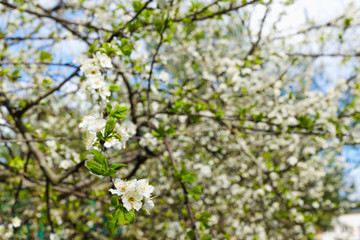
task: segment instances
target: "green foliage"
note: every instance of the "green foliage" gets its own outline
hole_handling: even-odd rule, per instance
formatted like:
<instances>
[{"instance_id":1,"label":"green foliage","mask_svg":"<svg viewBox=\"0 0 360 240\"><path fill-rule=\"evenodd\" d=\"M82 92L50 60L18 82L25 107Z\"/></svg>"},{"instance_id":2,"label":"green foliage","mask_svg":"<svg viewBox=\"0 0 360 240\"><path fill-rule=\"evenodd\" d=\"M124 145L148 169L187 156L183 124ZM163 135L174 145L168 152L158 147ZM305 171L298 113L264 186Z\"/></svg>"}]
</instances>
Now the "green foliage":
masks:
<instances>
[{"instance_id":1,"label":"green foliage","mask_svg":"<svg viewBox=\"0 0 360 240\"><path fill-rule=\"evenodd\" d=\"M131 224L135 222L135 213L134 209L133 209L129 211L120 204L116 195L113 195L111 199L111 203L114 208L115 208L112 213L108 215L108 221L107 225L112 234L116 233L116 224L125 225Z\"/></svg>"},{"instance_id":2,"label":"green foliage","mask_svg":"<svg viewBox=\"0 0 360 240\"><path fill-rule=\"evenodd\" d=\"M195 173L182 171L180 174L181 174L181 177L182 181L186 182L193 183L196 181L196 175Z\"/></svg>"},{"instance_id":3,"label":"green foliage","mask_svg":"<svg viewBox=\"0 0 360 240\"><path fill-rule=\"evenodd\" d=\"M105 139L109 137L112 134L116 124L116 120L114 118L110 118L107 122L105 128L104 137Z\"/></svg>"},{"instance_id":4,"label":"green foliage","mask_svg":"<svg viewBox=\"0 0 360 240\"><path fill-rule=\"evenodd\" d=\"M96 161L90 160L92 161L87 161L86 166L91 172L97 175L104 175L105 171L104 166L103 166Z\"/></svg>"},{"instance_id":5,"label":"green foliage","mask_svg":"<svg viewBox=\"0 0 360 240\"><path fill-rule=\"evenodd\" d=\"M160 139L162 139L167 135L171 135L176 133L176 125L172 126L173 127L169 127L161 125L157 129L152 131L152 135Z\"/></svg>"},{"instance_id":6,"label":"green foliage","mask_svg":"<svg viewBox=\"0 0 360 240\"><path fill-rule=\"evenodd\" d=\"M124 119L126 118L126 113L128 108L126 107L116 107L116 108L112 110L109 112L108 113L109 117L111 117L123 120Z\"/></svg>"},{"instance_id":7,"label":"green foliage","mask_svg":"<svg viewBox=\"0 0 360 240\"><path fill-rule=\"evenodd\" d=\"M112 56L116 54L116 49L112 47L113 46L107 43L104 43L102 46L104 50L104 51L108 56Z\"/></svg>"},{"instance_id":8,"label":"green foliage","mask_svg":"<svg viewBox=\"0 0 360 240\"><path fill-rule=\"evenodd\" d=\"M195 232L192 228L192 230L190 230L187 232L187 236L191 239L193 239L191 240L195 239Z\"/></svg>"},{"instance_id":9,"label":"green foliage","mask_svg":"<svg viewBox=\"0 0 360 240\"><path fill-rule=\"evenodd\" d=\"M94 160L87 160L86 165L87 168L93 173L97 175L105 176L109 176L111 177L115 176L117 172L115 169L117 167L108 167L108 162L105 155L104 155L100 152L94 149L91 150L94 156Z\"/></svg>"},{"instance_id":10,"label":"green foliage","mask_svg":"<svg viewBox=\"0 0 360 240\"><path fill-rule=\"evenodd\" d=\"M182 100L184 99L179 99L174 102L174 105L169 108L169 110L175 113L191 114L191 110L192 106L191 104L184 101Z\"/></svg>"},{"instance_id":11,"label":"green foliage","mask_svg":"<svg viewBox=\"0 0 360 240\"><path fill-rule=\"evenodd\" d=\"M120 90L120 87L117 85L111 85L110 84L109 89L111 92L116 92Z\"/></svg>"},{"instance_id":12,"label":"green foliage","mask_svg":"<svg viewBox=\"0 0 360 240\"><path fill-rule=\"evenodd\" d=\"M40 61L42 62L47 61L51 61L52 59L52 54L48 52L44 51L41 51L40 54Z\"/></svg>"},{"instance_id":13,"label":"green foliage","mask_svg":"<svg viewBox=\"0 0 360 240\"><path fill-rule=\"evenodd\" d=\"M114 170L115 170L121 167L126 166L128 166L126 164L118 163L115 163L111 164L110 168Z\"/></svg>"},{"instance_id":14,"label":"green foliage","mask_svg":"<svg viewBox=\"0 0 360 240\"><path fill-rule=\"evenodd\" d=\"M93 152L94 156L94 160L100 164L101 165L105 167L106 170L108 168L108 164L107 161L106 156L101 153L98 151L94 149L90 150Z\"/></svg>"},{"instance_id":15,"label":"green foliage","mask_svg":"<svg viewBox=\"0 0 360 240\"><path fill-rule=\"evenodd\" d=\"M133 43L131 42L129 42L129 40L125 38L123 38L122 37L120 45L118 42L117 45L124 55L125 56L130 56L132 51L133 49L134 51Z\"/></svg>"},{"instance_id":16,"label":"green foliage","mask_svg":"<svg viewBox=\"0 0 360 240\"><path fill-rule=\"evenodd\" d=\"M351 23L353 20L353 18L346 18L344 21L344 29L346 29L350 27Z\"/></svg>"},{"instance_id":17,"label":"green foliage","mask_svg":"<svg viewBox=\"0 0 360 240\"><path fill-rule=\"evenodd\" d=\"M202 190L201 186L195 186L194 188L188 191L190 195L191 195L197 200L201 199L200 198L201 193L202 195Z\"/></svg>"},{"instance_id":18,"label":"green foliage","mask_svg":"<svg viewBox=\"0 0 360 240\"><path fill-rule=\"evenodd\" d=\"M224 115L223 111L219 109L219 110L216 111L215 116L215 117L220 119L220 118L224 116Z\"/></svg>"}]
</instances>

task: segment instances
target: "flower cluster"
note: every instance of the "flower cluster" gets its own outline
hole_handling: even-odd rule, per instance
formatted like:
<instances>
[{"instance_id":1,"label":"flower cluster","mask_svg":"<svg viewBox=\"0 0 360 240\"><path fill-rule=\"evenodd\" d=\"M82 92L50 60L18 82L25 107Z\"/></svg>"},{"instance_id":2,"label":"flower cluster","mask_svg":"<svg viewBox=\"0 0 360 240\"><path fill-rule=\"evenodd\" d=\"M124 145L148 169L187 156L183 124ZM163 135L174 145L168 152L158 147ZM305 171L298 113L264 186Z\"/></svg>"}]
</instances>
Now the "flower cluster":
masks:
<instances>
[{"instance_id":1,"label":"flower cluster","mask_svg":"<svg viewBox=\"0 0 360 240\"><path fill-rule=\"evenodd\" d=\"M97 115L89 115L84 117L82 122L79 125L79 127L85 129L87 134L86 137L86 149L89 149L95 144L97 140L97 135L96 137L97 132L101 132L101 134L104 134L105 130L106 122L106 120L101 118ZM114 147L118 149L123 149L126 147L126 143L130 137L125 128L120 126L118 123L116 123L112 137L106 140L104 144L105 147L108 148Z\"/></svg>"},{"instance_id":2,"label":"flower cluster","mask_svg":"<svg viewBox=\"0 0 360 240\"><path fill-rule=\"evenodd\" d=\"M86 131L86 150L91 149L92 154L88 155L85 166L89 169L90 173L99 176L103 176L114 177L117 173L117 169L126 165L121 163L115 163L109 164L104 151L109 148L114 147L120 150L126 148L126 143L130 137L136 133L136 127L132 122L128 121L121 126L117 121L124 120L127 108L117 105L114 109L111 103L106 103L106 114L104 114L105 109L103 102L107 102L110 95L110 88L106 81L102 73L106 72L105 68L112 68L111 60L106 54L97 52L93 58L89 59L83 59L81 69L86 78L85 85L86 89L90 91L98 102L100 107L100 114L94 114L85 116L78 127ZM151 194L154 190L154 187L150 185L148 181L144 179L140 180L124 181L120 179L116 179L114 183L116 189L110 189L111 193L121 196L121 205L117 196L111 197L111 203L116 210L109 214L108 219L108 227L113 234L116 230L116 224L118 223L122 225L134 223L135 219L134 209L138 211L142 206L148 214L155 205L151 199ZM123 211L124 219L118 217L119 211ZM128 132L125 126L130 130Z\"/></svg>"},{"instance_id":3,"label":"flower cluster","mask_svg":"<svg viewBox=\"0 0 360 240\"><path fill-rule=\"evenodd\" d=\"M106 120L104 119L99 118L99 116L97 115L87 115L89 116L85 116L80 124L79 123L79 128L82 128L86 130L86 148L87 150L91 148L93 146L97 139L96 134L99 131L103 131L103 128L104 130L106 124Z\"/></svg>"},{"instance_id":4,"label":"flower cluster","mask_svg":"<svg viewBox=\"0 0 360 240\"><path fill-rule=\"evenodd\" d=\"M101 70L105 70L107 68L112 68L113 66L110 58L104 53L96 52L93 58L87 59L79 59L82 65L80 69L84 74L86 78L85 87L97 96L101 97L97 100L103 100L107 101L107 99L110 95L109 85L106 82ZM89 115L84 117L82 122L80 123L79 127L86 130L86 149L90 149L98 140L97 133L99 132L104 135L106 123L106 120L96 114L94 115ZM113 134L105 140L104 147L109 148L113 146L118 149L124 149L126 142L130 137L125 128L121 127L118 123L116 123Z\"/></svg>"},{"instance_id":5,"label":"flower cluster","mask_svg":"<svg viewBox=\"0 0 360 240\"><path fill-rule=\"evenodd\" d=\"M128 140L130 136L127 132L125 128L121 127L120 125L116 123L114 130L114 135L115 137L108 139L104 144L104 145L106 148L110 148L113 146L118 149L125 149L127 140Z\"/></svg>"},{"instance_id":6,"label":"flower cluster","mask_svg":"<svg viewBox=\"0 0 360 240\"><path fill-rule=\"evenodd\" d=\"M19 228L21 225L21 219L18 217L16 217L12 219L11 224L10 222L7 226L5 225L0 224L0 235L3 237L0 239L12 239L16 228Z\"/></svg>"},{"instance_id":7,"label":"flower cluster","mask_svg":"<svg viewBox=\"0 0 360 240\"><path fill-rule=\"evenodd\" d=\"M86 59L81 59L80 61L82 65L80 69L84 74L86 78L85 87L93 92L98 93L101 99L106 100L110 96L109 85L105 82L104 77L100 69L112 68L113 66L109 57L104 53L96 52L94 58Z\"/></svg>"},{"instance_id":8,"label":"flower cluster","mask_svg":"<svg viewBox=\"0 0 360 240\"><path fill-rule=\"evenodd\" d=\"M110 193L120 196L124 207L129 211L132 209L139 210L143 206L145 211L149 214L151 209L155 206L151 199L151 195L154 191L154 187L149 184L148 180L144 179L127 181L117 178L114 183L116 189L109 189Z\"/></svg>"},{"instance_id":9,"label":"flower cluster","mask_svg":"<svg viewBox=\"0 0 360 240\"><path fill-rule=\"evenodd\" d=\"M150 133L146 133L140 140L139 142L140 146L144 147L148 147L151 151L153 151L155 150L158 143L157 142L157 138L156 138Z\"/></svg>"}]
</instances>

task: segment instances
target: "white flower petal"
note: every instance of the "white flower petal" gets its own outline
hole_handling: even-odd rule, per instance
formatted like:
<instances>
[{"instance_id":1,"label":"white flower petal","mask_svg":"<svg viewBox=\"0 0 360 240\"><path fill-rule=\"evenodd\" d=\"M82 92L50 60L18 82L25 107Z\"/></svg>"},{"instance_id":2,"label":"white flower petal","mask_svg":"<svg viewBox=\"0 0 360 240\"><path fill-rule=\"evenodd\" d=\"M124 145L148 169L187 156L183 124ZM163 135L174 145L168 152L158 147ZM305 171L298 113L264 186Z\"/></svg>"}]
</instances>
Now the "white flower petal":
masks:
<instances>
[{"instance_id":1,"label":"white flower petal","mask_svg":"<svg viewBox=\"0 0 360 240\"><path fill-rule=\"evenodd\" d=\"M120 196L122 195L122 191L121 193L120 191L116 189L117 190L113 189L109 189L109 190L112 194L116 194Z\"/></svg>"},{"instance_id":2,"label":"white flower petal","mask_svg":"<svg viewBox=\"0 0 360 240\"><path fill-rule=\"evenodd\" d=\"M139 211L140 207L141 209L142 203L140 202L134 202L133 204L133 208L138 211Z\"/></svg>"},{"instance_id":3,"label":"white flower petal","mask_svg":"<svg viewBox=\"0 0 360 240\"><path fill-rule=\"evenodd\" d=\"M132 208L132 206L128 201L124 201L123 199L123 205L129 212Z\"/></svg>"}]
</instances>

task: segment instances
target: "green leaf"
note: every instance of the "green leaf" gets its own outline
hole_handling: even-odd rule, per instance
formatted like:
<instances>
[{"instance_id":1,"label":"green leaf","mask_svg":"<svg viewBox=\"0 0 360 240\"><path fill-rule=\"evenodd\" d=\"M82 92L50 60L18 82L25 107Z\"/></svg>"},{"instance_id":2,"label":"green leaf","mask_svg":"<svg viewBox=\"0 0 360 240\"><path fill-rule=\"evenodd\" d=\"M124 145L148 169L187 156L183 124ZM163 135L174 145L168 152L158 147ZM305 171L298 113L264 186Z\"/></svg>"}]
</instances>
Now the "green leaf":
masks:
<instances>
[{"instance_id":1,"label":"green leaf","mask_svg":"<svg viewBox=\"0 0 360 240\"><path fill-rule=\"evenodd\" d=\"M121 41L121 45L118 45L120 49L125 56L130 56L132 51L134 48L132 43L127 41L129 40L125 38L122 38ZM128 25L130 30L131 31L135 30L137 27L138 22L133 22L133 23Z\"/></svg>"},{"instance_id":2,"label":"green leaf","mask_svg":"<svg viewBox=\"0 0 360 240\"><path fill-rule=\"evenodd\" d=\"M53 81L49 79L44 79L42 82L42 84L43 86L48 85L52 83L53 83Z\"/></svg>"},{"instance_id":3,"label":"green leaf","mask_svg":"<svg viewBox=\"0 0 360 240\"><path fill-rule=\"evenodd\" d=\"M109 103L107 103L106 107L107 113L110 113L112 108L111 104Z\"/></svg>"},{"instance_id":4,"label":"green leaf","mask_svg":"<svg viewBox=\"0 0 360 240\"><path fill-rule=\"evenodd\" d=\"M112 45L111 45L108 43L104 43L102 46L104 50L105 53L109 56L111 56L116 53L116 49L113 48Z\"/></svg>"},{"instance_id":5,"label":"green leaf","mask_svg":"<svg viewBox=\"0 0 360 240\"><path fill-rule=\"evenodd\" d=\"M124 216L126 220L129 223L127 224L131 224L135 222L135 214L134 209L133 209L129 211L128 211L124 208L123 207L124 212Z\"/></svg>"},{"instance_id":6,"label":"green leaf","mask_svg":"<svg viewBox=\"0 0 360 240\"><path fill-rule=\"evenodd\" d=\"M101 131L97 132L96 137L97 135L97 138L101 140L105 140L101 132L99 132Z\"/></svg>"},{"instance_id":7,"label":"green leaf","mask_svg":"<svg viewBox=\"0 0 360 240\"><path fill-rule=\"evenodd\" d=\"M198 186L194 187L191 191L190 189L189 194L193 196L196 200L199 200L200 198L199 194L200 196L202 192L201 186Z\"/></svg>"},{"instance_id":8,"label":"green leaf","mask_svg":"<svg viewBox=\"0 0 360 240\"><path fill-rule=\"evenodd\" d=\"M21 109L22 108L26 107L27 103L27 101L25 100L20 100L18 105Z\"/></svg>"},{"instance_id":9,"label":"green leaf","mask_svg":"<svg viewBox=\"0 0 360 240\"><path fill-rule=\"evenodd\" d=\"M109 214L108 219L107 225L111 233L113 234L115 233L115 229L117 221L117 218L114 218L111 214L110 216Z\"/></svg>"},{"instance_id":10,"label":"green leaf","mask_svg":"<svg viewBox=\"0 0 360 240\"><path fill-rule=\"evenodd\" d=\"M195 239L195 234L194 230L191 230L187 232L188 237L191 239Z\"/></svg>"},{"instance_id":11,"label":"green leaf","mask_svg":"<svg viewBox=\"0 0 360 240\"><path fill-rule=\"evenodd\" d=\"M157 20L159 21L154 21L156 31L159 33L160 33L164 30L165 26L165 24L161 21Z\"/></svg>"},{"instance_id":12,"label":"green leaf","mask_svg":"<svg viewBox=\"0 0 360 240\"><path fill-rule=\"evenodd\" d=\"M171 135L176 133L176 126L175 125L171 127L166 130L165 133L167 135Z\"/></svg>"},{"instance_id":13,"label":"green leaf","mask_svg":"<svg viewBox=\"0 0 360 240\"><path fill-rule=\"evenodd\" d=\"M112 177L116 175L117 171L113 169L109 169L102 175L107 176L108 176Z\"/></svg>"},{"instance_id":14,"label":"green leaf","mask_svg":"<svg viewBox=\"0 0 360 240\"><path fill-rule=\"evenodd\" d=\"M121 216L122 211L122 207L118 205L119 208L118 208L108 216L108 227L112 234L114 234L116 229L116 224L118 221L120 214Z\"/></svg>"},{"instance_id":15,"label":"green leaf","mask_svg":"<svg viewBox=\"0 0 360 240\"><path fill-rule=\"evenodd\" d=\"M263 113L259 113L261 114L254 114L252 115L253 119L257 121L261 121L264 117Z\"/></svg>"},{"instance_id":16,"label":"green leaf","mask_svg":"<svg viewBox=\"0 0 360 240\"><path fill-rule=\"evenodd\" d=\"M110 120L108 120L106 124L105 129L104 137L106 138L112 133L114 129L116 124L116 120L114 118L110 118Z\"/></svg>"},{"instance_id":17,"label":"green leaf","mask_svg":"<svg viewBox=\"0 0 360 240\"><path fill-rule=\"evenodd\" d=\"M352 18L346 18L344 21L344 29L347 29L350 25L353 20Z\"/></svg>"},{"instance_id":18,"label":"green leaf","mask_svg":"<svg viewBox=\"0 0 360 240\"><path fill-rule=\"evenodd\" d=\"M41 51L40 54L40 61L42 62L47 60L51 61L52 59L52 54L45 51Z\"/></svg>"},{"instance_id":19,"label":"green leaf","mask_svg":"<svg viewBox=\"0 0 360 240\"><path fill-rule=\"evenodd\" d=\"M207 105L205 104L197 103L195 106L195 111L198 112L203 110L207 110Z\"/></svg>"},{"instance_id":20,"label":"green leaf","mask_svg":"<svg viewBox=\"0 0 360 240\"><path fill-rule=\"evenodd\" d=\"M312 120L309 117L305 115L301 116L298 117L300 127L305 128L310 128L313 124Z\"/></svg>"},{"instance_id":21,"label":"green leaf","mask_svg":"<svg viewBox=\"0 0 360 240\"><path fill-rule=\"evenodd\" d=\"M93 45L90 45L88 50L90 54L91 53L95 53L96 51L100 51L99 50L96 46L96 44L91 44Z\"/></svg>"},{"instance_id":22,"label":"green leaf","mask_svg":"<svg viewBox=\"0 0 360 240\"><path fill-rule=\"evenodd\" d=\"M201 186L195 186L191 191L196 194L202 194L202 190Z\"/></svg>"},{"instance_id":23,"label":"green leaf","mask_svg":"<svg viewBox=\"0 0 360 240\"><path fill-rule=\"evenodd\" d=\"M116 108L110 112L109 116L112 117L120 119L124 119L126 117L125 115L128 108L126 107L118 107Z\"/></svg>"},{"instance_id":24,"label":"green leaf","mask_svg":"<svg viewBox=\"0 0 360 240\"><path fill-rule=\"evenodd\" d=\"M94 156L94 160L100 164L104 169L105 170L109 169L108 168L108 165L107 161L106 156L101 153L98 151L94 149L90 150L93 152Z\"/></svg>"},{"instance_id":25,"label":"green leaf","mask_svg":"<svg viewBox=\"0 0 360 240\"><path fill-rule=\"evenodd\" d=\"M119 215L118 213L117 219L120 225L125 225L130 224L128 223L130 222L126 221L125 216L123 211L124 211L123 209L125 208L121 207L122 208L117 210L119 210Z\"/></svg>"},{"instance_id":26,"label":"green leaf","mask_svg":"<svg viewBox=\"0 0 360 240\"><path fill-rule=\"evenodd\" d=\"M207 229L210 228L210 225L208 224L210 220L211 216L211 213L207 212L201 212L199 217L197 217L197 221L198 219L202 225Z\"/></svg>"},{"instance_id":27,"label":"green leaf","mask_svg":"<svg viewBox=\"0 0 360 240\"><path fill-rule=\"evenodd\" d=\"M112 206L116 208L119 204L118 197L117 195L113 195L111 198L111 202Z\"/></svg>"},{"instance_id":28,"label":"green leaf","mask_svg":"<svg viewBox=\"0 0 360 240\"><path fill-rule=\"evenodd\" d=\"M11 73L11 77L14 78L20 78L21 76L20 71L17 69L16 69Z\"/></svg>"},{"instance_id":29,"label":"green leaf","mask_svg":"<svg viewBox=\"0 0 360 240\"><path fill-rule=\"evenodd\" d=\"M100 163L96 163L98 162L91 160L93 161L87 161L86 166L91 172L97 175L103 175L103 174L105 171L103 167L98 164Z\"/></svg>"},{"instance_id":30,"label":"green leaf","mask_svg":"<svg viewBox=\"0 0 360 240\"><path fill-rule=\"evenodd\" d=\"M123 225L127 225L135 222L135 214L134 209L127 211L127 209L123 207L121 207L119 208L120 212L118 216L118 220L119 224Z\"/></svg>"},{"instance_id":31,"label":"green leaf","mask_svg":"<svg viewBox=\"0 0 360 240\"><path fill-rule=\"evenodd\" d=\"M114 92L116 92L120 90L120 87L117 85L110 85L109 87L109 91Z\"/></svg>"},{"instance_id":32,"label":"green leaf","mask_svg":"<svg viewBox=\"0 0 360 240\"><path fill-rule=\"evenodd\" d=\"M7 75L10 71L10 69L1 69L0 71L0 75L3 76Z\"/></svg>"},{"instance_id":33,"label":"green leaf","mask_svg":"<svg viewBox=\"0 0 360 240\"><path fill-rule=\"evenodd\" d=\"M112 165L111 163L110 169L116 170L116 169L124 166L128 166L126 164L118 163L113 163Z\"/></svg>"},{"instance_id":34,"label":"green leaf","mask_svg":"<svg viewBox=\"0 0 360 240\"><path fill-rule=\"evenodd\" d=\"M185 172L181 174L181 177L184 182L188 182L192 183L196 181L196 174L194 173L189 172Z\"/></svg>"},{"instance_id":35,"label":"green leaf","mask_svg":"<svg viewBox=\"0 0 360 240\"><path fill-rule=\"evenodd\" d=\"M220 118L224 116L224 112L223 114L222 110L218 109L220 110L217 110L216 114L215 112L215 117L218 118Z\"/></svg>"},{"instance_id":36,"label":"green leaf","mask_svg":"<svg viewBox=\"0 0 360 240\"><path fill-rule=\"evenodd\" d=\"M131 4L133 4L134 11L136 12L140 11L141 7L142 9L142 5L141 1L135 1Z\"/></svg>"}]
</instances>

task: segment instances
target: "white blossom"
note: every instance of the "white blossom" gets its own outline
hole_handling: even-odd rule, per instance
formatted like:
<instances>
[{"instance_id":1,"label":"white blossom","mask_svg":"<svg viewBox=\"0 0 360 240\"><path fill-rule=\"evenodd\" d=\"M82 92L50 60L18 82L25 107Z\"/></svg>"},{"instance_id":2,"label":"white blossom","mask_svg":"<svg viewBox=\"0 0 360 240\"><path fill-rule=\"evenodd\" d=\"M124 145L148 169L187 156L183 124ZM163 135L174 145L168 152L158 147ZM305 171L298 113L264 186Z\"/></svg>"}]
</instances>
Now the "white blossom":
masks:
<instances>
[{"instance_id":1,"label":"white blossom","mask_svg":"<svg viewBox=\"0 0 360 240\"><path fill-rule=\"evenodd\" d=\"M124 195L127 191L135 189L136 185L136 180L129 181L125 181L118 178L117 177L114 181L114 184L116 189L109 189L109 191L113 194L118 194L116 195L120 196Z\"/></svg>"},{"instance_id":2,"label":"white blossom","mask_svg":"<svg viewBox=\"0 0 360 240\"><path fill-rule=\"evenodd\" d=\"M295 165L298 161L298 160L295 156L291 156L288 160L289 164L291 165Z\"/></svg>"},{"instance_id":3,"label":"white blossom","mask_svg":"<svg viewBox=\"0 0 360 240\"><path fill-rule=\"evenodd\" d=\"M96 134L92 132L88 132L86 136L85 146L88 151L95 143L97 139Z\"/></svg>"},{"instance_id":4,"label":"white blossom","mask_svg":"<svg viewBox=\"0 0 360 240\"><path fill-rule=\"evenodd\" d=\"M96 64L95 66L95 61L92 59L88 59L84 61L80 69L84 73L86 77L97 76L101 75L100 69Z\"/></svg>"},{"instance_id":5,"label":"white blossom","mask_svg":"<svg viewBox=\"0 0 360 240\"><path fill-rule=\"evenodd\" d=\"M82 122L79 125L80 128L84 128L85 129L89 132L93 134L94 134L99 131L103 130L106 124L106 120L98 117L98 115L89 115L84 117Z\"/></svg>"},{"instance_id":6,"label":"white blossom","mask_svg":"<svg viewBox=\"0 0 360 240\"><path fill-rule=\"evenodd\" d=\"M73 161L68 159L64 159L66 160L62 160L59 165L59 167L66 170L67 169L75 165Z\"/></svg>"},{"instance_id":7,"label":"white blossom","mask_svg":"<svg viewBox=\"0 0 360 240\"><path fill-rule=\"evenodd\" d=\"M139 142L140 146L144 147L148 147L151 151L155 150L155 149L157 145L157 139L150 133L146 133L140 140Z\"/></svg>"},{"instance_id":8,"label":"white blossom","mask_svg":"<svg viewBox=\"0 0 360 240\"><path fill-rule=\"evenodd\" d=\"M86 84L92 89L102 89L103 87L107 87L107 85L104 81L104 76L102 75L92 75L87 77L87 81Z\"/></svg>"},{"instance_id":9,"label":"white blossom","mask_svg":"<svg viewBox=\"0 0 360 240\"><path fill-rule=\"evenodd\" d=\"M114 67L112 65L111 59L104 53L96 52L95 58L96 56L96 58L99 62L101 66L101 67L106 68L110 68Z\"/></svg>"},{"instance_id":10,"label":"white blossom","mask_svg":"<svg viewBox=\"0 0 360 240\"><path fill-rule=\"evenodd\" d=\"M21 219L18 217L16 217L12 219L12 226L15 228L17 228L21 226Z\"/></svg>"},{"instance_id":11,"label":"white blossom","mask_svg":"<svg viewBox=\"0 0 360 240\"><path fill-rule=\"evenodd\" d=\"M125 208L129 211L132 209L134 209L138 211L141 208L142 204L143 195L134 189L128 189L122 196L122 201Z\"/></svg>"},{"instance_id":12,"label":"white blossom","mask_svg":"<svg viewBox=\"0 0 360 240\"><path fill-rule=\"evenodd\" d=\"M146 198L145 196L144 205L144 207L143 205L145 211L146 211L147 214L150 214L150 210L154 208L154 203L150 198Z\"/></svg>"},{"instance_id":13,"label":"white blossom","mask_svg":"<svg viewBox=\"0 0 360 240\"><path fill-rule=\"evenodd\" d=\"M109 189L110 192L119 196L121 196L122 201L124 206L128 211L132 209L139 210L143 205L145 211L149 214L151 209L154 207L154 203L151 198L151 195L154 190L153 186L149 184L148 180L144 179L127 181L117 178L114 183L116 189Z\"/></svg>"},{"instance_id":14,"label":"white blossom","mask_svg":"<svg viewBox=\"0 0 360 240\"><path fill-rule=\"evenodd\" d=\"M145 179L140 179L142 180L138 180L136 186L136 190L141 193L144 197L149 199L153 191L154 191L154 187L151 185L149 185L149 181Z\"/></svg>"}]
</instances>

